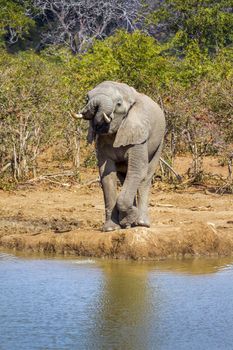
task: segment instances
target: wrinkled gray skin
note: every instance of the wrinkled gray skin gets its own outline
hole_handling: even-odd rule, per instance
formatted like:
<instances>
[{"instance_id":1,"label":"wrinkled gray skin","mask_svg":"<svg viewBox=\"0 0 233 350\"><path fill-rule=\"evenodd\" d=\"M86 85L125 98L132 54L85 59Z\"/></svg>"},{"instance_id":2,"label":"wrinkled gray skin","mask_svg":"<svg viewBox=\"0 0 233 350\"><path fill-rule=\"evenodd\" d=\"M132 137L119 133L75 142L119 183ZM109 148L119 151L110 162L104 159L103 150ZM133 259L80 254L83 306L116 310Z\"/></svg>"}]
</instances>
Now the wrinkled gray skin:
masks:
<instances>
[{"instance_id":1,"label":"wrinkled gray skin","mask_svg":"<svg viewBox=\"0 0 233 350\"><path fill-rule=\"evenodd\" d=\"M98 85L87 94L87 104L81 112L83 118L90 121L88 136L89 143L96 139L97 156L101 182L104 196L106 220L102 230L107 231L112 231L121 227L126 228L137 225L141 226L150 227L150 222L148 216L148 197L152 178L160 157L165 129L165 120L163 112L155 102L145 95L137 92L135 89L125 84L109 81L105 81ZM122 184L122 189L117 196L117 178L119 178ZM105 113L109 119L106 121Z\"/></svg>"}]
</instances>

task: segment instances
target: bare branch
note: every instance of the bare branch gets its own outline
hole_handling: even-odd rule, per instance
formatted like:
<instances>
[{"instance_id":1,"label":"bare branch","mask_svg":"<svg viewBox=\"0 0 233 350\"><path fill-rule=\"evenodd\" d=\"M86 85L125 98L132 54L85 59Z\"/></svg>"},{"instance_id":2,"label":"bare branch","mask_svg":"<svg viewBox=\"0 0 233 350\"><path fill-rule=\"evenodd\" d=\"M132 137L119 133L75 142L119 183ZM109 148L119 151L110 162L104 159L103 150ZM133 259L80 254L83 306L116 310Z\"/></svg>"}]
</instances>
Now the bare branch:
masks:
<instances>
[{"instance_id":1,"label":"bare branch","mask_svg":"<svg viewBox=\"0 0 233 350\"><path fill-rule=\"evenodd\" d=\"M136 29L137 25L138 12L141 7L141 0L106 0L108 1L101 0L97 1L89 0L33 0L33 4L43 17L46 22L49 30L43 34L43 42L46 44L66 44L76 53L86 51L90 46L95 38L104 38L109 35L110 35L118 28L123 28L129 31Z\"/></svg>"},{"instance_id":2,"label":"bare branch","mask_svg":"<svg viewBox=\"0 0 233 350\"><path fill-rule=\"evenodd\" d=\"M182 181L182 176L177 173L173 168L173 167L170 166L168 162L167 162L162 158L160 156L160 162L161 162L166 165L169 169L176 177L178 181Z\"/></svg>"}]
</instances>

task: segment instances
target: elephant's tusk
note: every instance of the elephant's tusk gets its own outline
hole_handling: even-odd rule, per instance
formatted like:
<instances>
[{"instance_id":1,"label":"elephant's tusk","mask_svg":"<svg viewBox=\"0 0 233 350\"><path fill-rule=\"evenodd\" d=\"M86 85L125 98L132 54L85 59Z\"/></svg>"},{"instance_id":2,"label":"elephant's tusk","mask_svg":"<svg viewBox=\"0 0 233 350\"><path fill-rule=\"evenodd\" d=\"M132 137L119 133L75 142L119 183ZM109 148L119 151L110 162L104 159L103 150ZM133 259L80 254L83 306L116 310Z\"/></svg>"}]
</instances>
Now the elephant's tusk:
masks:
<instances>
[{"instance_id":1,"label":"elephant's tusk","mask_svg":"<svg viewBox=\"0 0 233 350\"><path fill-rule=\"evenodd\" d=\"M109 117L104 113L103 114L105 122L109 124L110 123L112 119Z\"/></svg>"},{"instance_id":2,"label":"elephant's tusk","mask_svg":"<svg viewBox=\"0 0 233 350\"><path fill-rule=\"evenodd\" d=\"M75 113L71 111L68 113L75 119L82 119L83 118L83 114L79 113Z\"/></svg>"}]
</instances>

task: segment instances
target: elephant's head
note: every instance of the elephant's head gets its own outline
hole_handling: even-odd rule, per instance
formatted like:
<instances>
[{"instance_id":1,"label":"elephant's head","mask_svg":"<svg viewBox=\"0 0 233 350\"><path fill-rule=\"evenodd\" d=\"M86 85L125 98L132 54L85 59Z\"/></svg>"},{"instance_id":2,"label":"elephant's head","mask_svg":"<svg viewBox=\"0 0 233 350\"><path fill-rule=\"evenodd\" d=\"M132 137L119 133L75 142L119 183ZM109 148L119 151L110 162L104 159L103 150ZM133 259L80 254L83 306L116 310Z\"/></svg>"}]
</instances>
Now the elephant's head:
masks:
<instances>
[{"instance_id":1,"label":"elephant's head","mask_svg":"<svg viewBox=\"0 0 233 350\"><path fill-rule=\"evenodd\" d=\"M98 85L92 90L87 93L87 103L78 116L79 117L90 121L90 125L88 135L88 141L92 142L96 134L116 134L114 145L116 147L139 143L145 141L145 139L139 136L143 133L141 124L137 126L138 121L137 116L130 122L126 123L126 122L133 107L136 102L138 94L135 89L125 84L107 81ZM136 126L137 130L134 130Z\"/></svg>"}]
</instances>

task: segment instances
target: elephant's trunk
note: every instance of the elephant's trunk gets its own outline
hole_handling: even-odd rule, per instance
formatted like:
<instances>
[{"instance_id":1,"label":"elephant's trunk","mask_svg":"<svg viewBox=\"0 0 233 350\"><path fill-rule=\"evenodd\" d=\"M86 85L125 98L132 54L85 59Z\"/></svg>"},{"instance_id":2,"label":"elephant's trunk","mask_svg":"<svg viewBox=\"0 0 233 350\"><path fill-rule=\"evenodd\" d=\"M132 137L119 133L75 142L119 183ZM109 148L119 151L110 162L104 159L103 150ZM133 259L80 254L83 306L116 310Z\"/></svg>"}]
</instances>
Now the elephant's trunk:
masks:
<instances>
[{"instance_id":1,"label":"elephant's trunk","mask_svg":"<svg viewBox=\"0 0 233 350\"><path fill-rule=\"evenodd\" d=\"M104 121L108 123L111 119L108 117L112 116L113 110L113 102L111 98L104 94L101 94L101 93L91 98L87 105L85 106L81 113L82 113L85 119L91 119L94 117L95 124L99 124Z\"/></svg>"}]
</instances>

